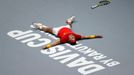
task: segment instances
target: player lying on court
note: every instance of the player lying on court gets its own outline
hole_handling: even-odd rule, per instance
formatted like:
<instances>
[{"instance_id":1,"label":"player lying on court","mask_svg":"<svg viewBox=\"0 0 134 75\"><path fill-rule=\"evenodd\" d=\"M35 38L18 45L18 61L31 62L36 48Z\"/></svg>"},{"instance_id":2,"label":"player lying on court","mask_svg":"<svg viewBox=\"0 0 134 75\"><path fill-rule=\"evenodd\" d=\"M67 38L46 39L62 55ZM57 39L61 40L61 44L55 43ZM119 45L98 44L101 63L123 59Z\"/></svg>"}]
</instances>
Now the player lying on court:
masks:
<instances>
[{"instance_id":1,"label":"player lying on court","mask_svg":"<svg viewBox=\"0 0 134 75\"><path fill-rule=\"evenodd\" d=\"M43 45L43 49L46 49L60 44L69 43L72 45L75 45L76 43L76 41L85 39L89 39L102 38L102 36L98 35L93 35L83 36L75 33L71 30L72 26L73 22L74 24L74 18L75 18L73 15L72 17L66 20L67 25L63 26L57 27L52 28L42 24L43 23L33 23L33 28L39 29L40 30L54 35L58 37L59 39L52 43L48 44L44 46Z\"/></svg>"}]
</instances>

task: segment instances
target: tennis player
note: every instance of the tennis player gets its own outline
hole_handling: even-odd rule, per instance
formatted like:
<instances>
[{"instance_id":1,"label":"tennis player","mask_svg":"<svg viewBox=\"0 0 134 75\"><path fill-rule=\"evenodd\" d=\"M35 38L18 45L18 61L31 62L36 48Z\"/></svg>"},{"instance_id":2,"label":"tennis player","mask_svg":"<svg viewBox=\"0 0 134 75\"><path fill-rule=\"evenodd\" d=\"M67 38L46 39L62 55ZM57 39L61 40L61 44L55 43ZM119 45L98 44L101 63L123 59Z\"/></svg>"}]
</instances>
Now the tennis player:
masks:
<instances>
[{"instance_id":1,"label":"tennis player","mask_svg":"<svg viewBox=\"0 0 134 75\"><path fill-rule=\"evenodd\" d=\"M43 49L48 49L49 48L60 44L69 43L72 45L75 45L76 43L76 41L86 39L90 39L103 38L101 35L93 35L83 36L79 34L77 34L74 32L73 32L71 28L72 28L72 24L74 23L75 16L72 16L72 17L66 20L66 24L68 24L63 26L58 27L54 27L54 28L44 25L41 23L33 23L33 25L35 28L40 30L54 35L58 37L59 39L54 42L43 46Z\"/></svg>"}]
</instances>

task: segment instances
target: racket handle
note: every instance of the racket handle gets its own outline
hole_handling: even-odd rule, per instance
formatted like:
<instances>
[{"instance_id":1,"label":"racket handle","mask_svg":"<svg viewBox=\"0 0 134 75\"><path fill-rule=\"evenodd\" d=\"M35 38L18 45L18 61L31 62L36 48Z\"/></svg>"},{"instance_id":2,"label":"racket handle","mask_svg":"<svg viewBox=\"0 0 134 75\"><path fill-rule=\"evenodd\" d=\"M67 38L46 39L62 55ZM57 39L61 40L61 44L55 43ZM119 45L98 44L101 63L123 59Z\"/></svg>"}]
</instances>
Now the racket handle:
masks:
<instances>
[{"instance_id":1,"label":"racket handle","mask_svg":"<svg viewBox=\"0 0 134 75\"><path fill-rule=\"evenodd\" d=\"M100 6L98 5L94 5L90 7L92 8L90 9L94 9Z\"/></svg>"}]
</instances>

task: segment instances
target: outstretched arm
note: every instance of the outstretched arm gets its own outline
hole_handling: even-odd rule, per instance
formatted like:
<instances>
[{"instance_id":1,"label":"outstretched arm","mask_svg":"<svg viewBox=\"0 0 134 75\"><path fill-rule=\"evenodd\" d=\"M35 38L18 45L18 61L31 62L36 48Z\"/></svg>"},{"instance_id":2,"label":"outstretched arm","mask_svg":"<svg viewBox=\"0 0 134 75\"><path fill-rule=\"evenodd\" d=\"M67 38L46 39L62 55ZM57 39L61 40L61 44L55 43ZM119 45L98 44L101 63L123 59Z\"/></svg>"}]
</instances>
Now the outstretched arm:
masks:
<instances>
[{"instance_id":1,"label":"outstretched arm","mask_svg":"<svg viewBox=\"0 0 134 75\"><path fill-rule=\"evenodd\" d=\"M61 40L57 40L54 42L43 46L43 49L47 49L54 46L61 44L60 41Z\"/></svg>"},{"instance_id":2,"label":"outstretched arm","mask_svg":"<svg viewBox=\"0 0 134 75\"><path fill-rule=\"evenodd\" d=\"M99 38L103 38L103 36L99 35L90 35L86 36L82 36L81 39L92 39Z\"/></svg>"}]
</instances>

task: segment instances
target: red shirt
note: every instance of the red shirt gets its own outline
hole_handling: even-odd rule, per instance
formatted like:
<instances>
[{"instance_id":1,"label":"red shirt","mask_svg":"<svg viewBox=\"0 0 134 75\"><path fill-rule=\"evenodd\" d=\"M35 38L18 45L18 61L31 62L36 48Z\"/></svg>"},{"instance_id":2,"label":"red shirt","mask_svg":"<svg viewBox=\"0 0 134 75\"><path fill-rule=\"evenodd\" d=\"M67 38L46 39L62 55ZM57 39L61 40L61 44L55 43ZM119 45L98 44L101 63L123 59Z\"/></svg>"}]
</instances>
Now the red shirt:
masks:
<instances>
[{"instance_id":1,"label":"red shirt","mask_svg":"<svg viewBox=\"0 0 134 75\"><path fill-rule=\"evenodd\" d=\"M58 37L60 38L61 43L67 43L68 41L68 37L70 34L74 35L76 40L77 40L81 39L81 35L77 34L74 33L71 29L65 27L61 29L60 29L58 33Z\"/></svg>"}]
</instances>

